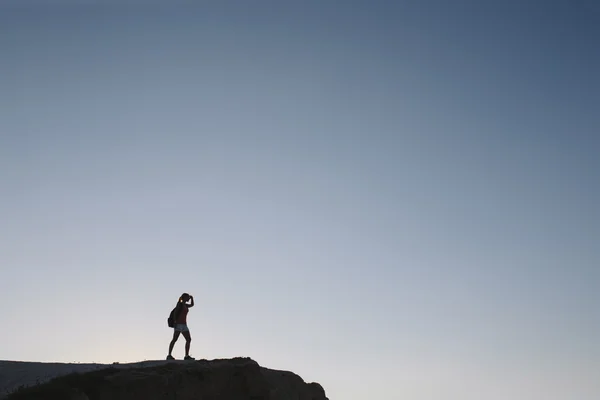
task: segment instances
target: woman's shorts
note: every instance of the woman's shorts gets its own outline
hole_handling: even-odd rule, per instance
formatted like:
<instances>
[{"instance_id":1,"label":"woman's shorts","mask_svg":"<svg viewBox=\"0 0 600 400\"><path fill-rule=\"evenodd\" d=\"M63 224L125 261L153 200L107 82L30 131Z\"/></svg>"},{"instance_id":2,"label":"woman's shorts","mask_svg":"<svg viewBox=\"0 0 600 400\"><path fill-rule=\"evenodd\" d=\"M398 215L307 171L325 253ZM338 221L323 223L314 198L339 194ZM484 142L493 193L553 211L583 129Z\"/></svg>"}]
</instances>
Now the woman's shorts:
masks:
<instances>
[{"instance_id":1,"label":"woman's shorts","mask_svg":"<svg viewBox=\"0 0 600 400\"><path fill-rule=\"evenodd\" d=\"M189 330L187 324L176 324L174 327L175 332L176 331L183 332L188 332Z\"/></svg>"}]
</instances>

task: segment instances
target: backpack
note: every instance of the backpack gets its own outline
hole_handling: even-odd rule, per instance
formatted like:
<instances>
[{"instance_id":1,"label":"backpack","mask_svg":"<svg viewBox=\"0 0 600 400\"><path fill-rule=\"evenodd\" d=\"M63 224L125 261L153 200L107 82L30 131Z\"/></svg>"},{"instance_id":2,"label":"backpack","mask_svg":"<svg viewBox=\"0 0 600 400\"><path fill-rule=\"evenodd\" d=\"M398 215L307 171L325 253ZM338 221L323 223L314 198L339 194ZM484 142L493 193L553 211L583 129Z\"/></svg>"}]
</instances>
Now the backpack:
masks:
<instances>
[{"instance_id":1,"label":"backpack","mask_svg":"<svg viewBox=\"0 0 600 400\"><path fill-rule=\"evenodd\" d=\"M169 315L169 317L167 319L168 327L173 328L175 325L175 321L178 313L179 303L171 312Z\"/></svg>"}]
</instances>

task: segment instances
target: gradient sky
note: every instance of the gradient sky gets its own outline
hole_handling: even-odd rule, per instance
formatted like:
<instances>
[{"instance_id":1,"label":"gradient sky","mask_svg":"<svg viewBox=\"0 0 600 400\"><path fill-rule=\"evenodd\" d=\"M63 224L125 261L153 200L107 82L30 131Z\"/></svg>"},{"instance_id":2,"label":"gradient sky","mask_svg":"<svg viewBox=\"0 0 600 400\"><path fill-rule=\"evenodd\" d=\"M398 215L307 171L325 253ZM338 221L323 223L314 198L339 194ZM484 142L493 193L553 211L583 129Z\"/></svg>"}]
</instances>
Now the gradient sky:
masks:
<instances>
[{"instance_id":1,"label":"gradient sky","mask_svg":"<svg viewBox=\"0 0 600 400\"><path fill-rule=\"evenodd\" d=\"M171 334L165 319L182 291L193 293L198 304L189 314L193 353L198 359L248 356L270 368L292 370L307 380L322 383L330 399L484 400L592 400L600 397L600 8L598 1L272 1L122 2L4 0L0 8L0 359L36 361L123 362L165 358ZM183 340L173 354L183 356Z\"/></svg>"}]
</instances>

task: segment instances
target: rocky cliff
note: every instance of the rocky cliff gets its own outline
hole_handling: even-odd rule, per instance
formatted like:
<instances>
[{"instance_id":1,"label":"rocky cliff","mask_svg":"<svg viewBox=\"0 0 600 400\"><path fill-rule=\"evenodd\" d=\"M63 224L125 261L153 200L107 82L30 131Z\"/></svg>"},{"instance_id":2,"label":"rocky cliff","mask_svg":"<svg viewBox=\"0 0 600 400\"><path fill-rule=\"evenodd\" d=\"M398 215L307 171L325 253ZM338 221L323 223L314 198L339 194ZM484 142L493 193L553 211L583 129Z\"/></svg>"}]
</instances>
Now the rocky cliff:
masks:
<instances>
[{"instance_id":1,"label":"rocky cliff","mask_svg":"<svg viewBox=\"0 0 600 400\"><path fill-rule=\"evenodd\" d=\"M305 383L302 378L292 372L272 370L262 367L250 358L234 358L236 359L163 362L154 366L124 368L113 366L85 373L75 373L58 377L48 382L33 387L20 389L5 398L8 400L165 400L327 400L324 390L318 383Z\"/></svg>"}]
</instances>

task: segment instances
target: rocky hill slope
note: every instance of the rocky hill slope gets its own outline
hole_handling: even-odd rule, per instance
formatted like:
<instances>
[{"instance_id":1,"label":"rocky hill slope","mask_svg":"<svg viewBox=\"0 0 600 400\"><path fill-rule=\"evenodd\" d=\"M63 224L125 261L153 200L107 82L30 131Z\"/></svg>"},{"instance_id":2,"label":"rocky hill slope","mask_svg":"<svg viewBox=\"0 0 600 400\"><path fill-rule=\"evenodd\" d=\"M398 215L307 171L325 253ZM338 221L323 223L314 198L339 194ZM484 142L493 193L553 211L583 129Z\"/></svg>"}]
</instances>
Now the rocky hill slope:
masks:
<instances>
[{"instance_id":1,"label":"rocky hill slope","mask_svg":"<svg viewBox=\"0 0 600 400\"><path fill-rule=\"evenodd\" d=\"M291 372L266 369L248 357L235 359L187 361L155 362L141 366L105 365L107 367L81 373L73 373L55 378L48 382L15 391L7 396L7 400L162 400L328 400L322 387L316 383L306 383L297 375Z\"/></svg>"}]
</instances>

